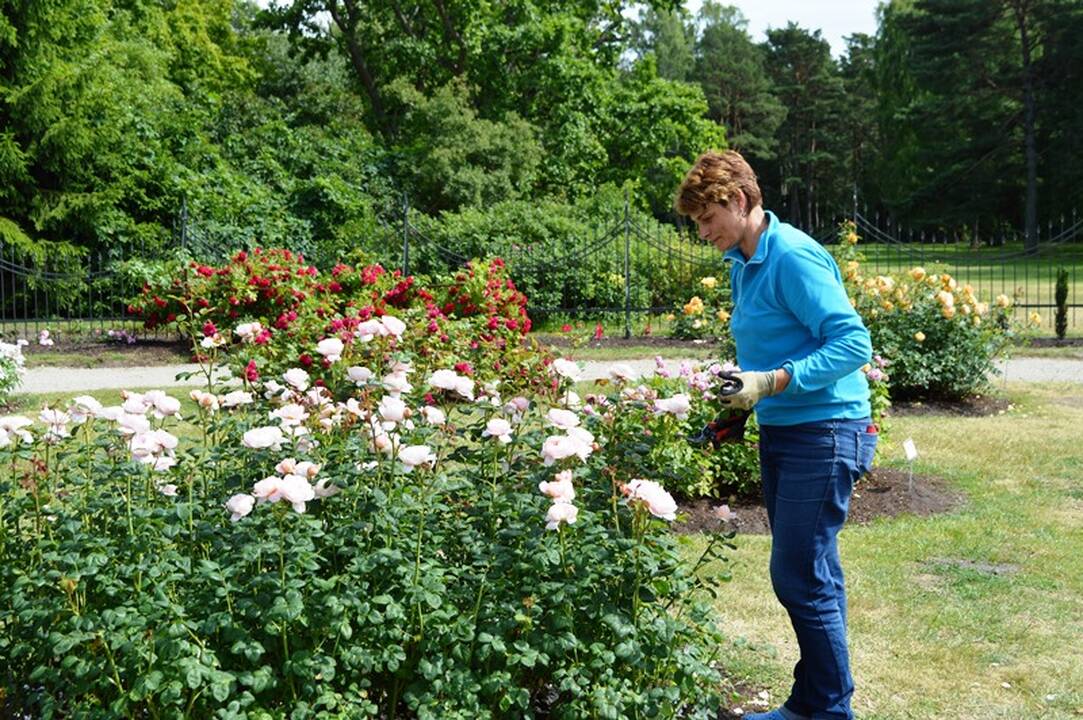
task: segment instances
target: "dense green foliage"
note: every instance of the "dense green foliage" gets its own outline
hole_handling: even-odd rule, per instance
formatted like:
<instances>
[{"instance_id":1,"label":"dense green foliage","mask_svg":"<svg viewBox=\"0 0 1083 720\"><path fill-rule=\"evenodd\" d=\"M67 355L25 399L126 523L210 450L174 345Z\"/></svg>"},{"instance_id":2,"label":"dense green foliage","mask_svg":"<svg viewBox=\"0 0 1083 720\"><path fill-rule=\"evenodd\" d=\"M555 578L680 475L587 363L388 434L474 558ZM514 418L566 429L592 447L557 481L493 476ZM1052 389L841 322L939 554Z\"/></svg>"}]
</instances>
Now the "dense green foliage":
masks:
<instances>
[{"instance_id":1,"label":"dense green foliage","mask_svg":"<svg viewBox=\"0 0 1083 720\"><path fill-rule=\"evenodd\" d=\"M820 33L790 25L755 43L739 10L708 1L695 19L670 5L654 4L635 17L626 2L481 4L473 0L441 0L435 3L279 0L263 10L247 0L197 0L168 4L142 0L3 1L0 10L0 238L25 250L77 259L85 250L128 256L169 246L183 212L186 239L201 255L244 245L287 246L329 263L357 246L387 244L378 219L395 220L405 195L413 209L434 219L509 202L547 200L556 213L577 206L604 185L628 188L657 219L669 220L672 189L696 153L729 143L747 153L760 174L768 205L806 226L826 222L829 208L848 207L856 186L864 202L931 227L983 232L1068 212L1079 203L1083 160L1075 86L1083 61L1083 10L1072 0L895 0L884 5L876 37L853 36L843 58L834 59Z\"/></svg>"},{"instance_id":2,"label":"dense green foliage","mask_svg":"<svg viewBox=\"0 0 1083 720\"><path fill-rule=\"evenodd\" d=\"M704 594L728 577L720 562L733 534L714 533L699 563L690 563L667 526L677 508L670 494L643 474L695 453L684 440L688 400L683 379L579 410L566 375L552 374L558 393L502 399L497 391L442 367L443 381L414 361L425 342L388 336L348 344L318 386L299 368L234 389L214 386L191 392L197 406L186 425L177 415L182 403L160 391L126 395L122 406L106 407L85 395L31 418L5 417L0 458L0 711L5 717L332 718L715 718L722 680L713 658L721 638ZM657 431L652 439L641 434L646 422Z\"/></svg>"}]
</instances>

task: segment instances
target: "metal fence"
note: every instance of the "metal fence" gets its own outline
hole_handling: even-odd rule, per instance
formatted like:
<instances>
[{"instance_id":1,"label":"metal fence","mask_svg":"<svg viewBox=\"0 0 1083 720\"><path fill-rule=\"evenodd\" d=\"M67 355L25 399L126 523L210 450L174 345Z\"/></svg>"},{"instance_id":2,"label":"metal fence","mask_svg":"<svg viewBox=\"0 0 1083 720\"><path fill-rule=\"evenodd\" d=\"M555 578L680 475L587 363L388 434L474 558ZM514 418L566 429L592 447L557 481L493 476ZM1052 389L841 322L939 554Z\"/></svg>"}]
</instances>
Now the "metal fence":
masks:
<instances>
[{"instance_id":1,"label":"metal fence","mask_svg":"<svg viewBox=\"0 0 1083 720\"><path fill-rule=\"evenodd\" d=\"M672 312L697 291L699 277L728 273L720 253L698 239L693 225L661 225L631 210L627 199L624 208L598 221L596 228L584 237L560 236L541 243L524 243L511 228L499 237L449 238L439 224L411 210L405 202L398 217L384 221L366 244L377 261L405 272L435 275L455 270L472 257L501 256L516 283L529 297L531 317L621 317L627 335L635 317ZM855 220L869 268L878 274L917 266L950 273L988 300L1002 293L1015 298L1017 313L1041 312L1044 328L1052 332L1055 281L1061 267L1069 273L1069 327L1079 327L1083 273L1083 218L1045 224L1036 255L1024 253L1020 233L1001 228L993 232L944 233L914 232L892 219L856 207L843 213L815 213L818 226L806 229L821 243L834 243L841 220ZM33 338L43 330L95 338L123 331L146 339L148 332L125 311L128 301L140 292L140 281L124 269L128 257L115 253L86 255L77 261L27 253L0 242L0 331L5 339ZM235 249L201 240L199 228L181 208L173 246L203 261L223 261ZM166 251L131 253L141 260L163 259Z\"/></svg>"},{"instance_id":2,"label":"metal fence","mask_svg":"<svg viewBox=\"0 0 1083 720\"><path fill-rule=\"evenodd\" d=\"M1002 226L983 230L980 223L950 231L913 230L889 216L858 208L854 217L867 265L878 274L920 266L929 271L947 272L961 284L970 284L979 296L990 299L1002 294L1012 298L1017 318L1022 319L1034 311L1041 315L1041 329L1052 334L1056 307L1055 290L1058 274L1063 269L1067 274L1067 324L1072 329L1080 327L1080 311L1083 307L1083 218L1063 217L1040 225L1035 252L1028 252L1025 247L1023 233L1017 229Z\"/></svg>"}]
</instances>

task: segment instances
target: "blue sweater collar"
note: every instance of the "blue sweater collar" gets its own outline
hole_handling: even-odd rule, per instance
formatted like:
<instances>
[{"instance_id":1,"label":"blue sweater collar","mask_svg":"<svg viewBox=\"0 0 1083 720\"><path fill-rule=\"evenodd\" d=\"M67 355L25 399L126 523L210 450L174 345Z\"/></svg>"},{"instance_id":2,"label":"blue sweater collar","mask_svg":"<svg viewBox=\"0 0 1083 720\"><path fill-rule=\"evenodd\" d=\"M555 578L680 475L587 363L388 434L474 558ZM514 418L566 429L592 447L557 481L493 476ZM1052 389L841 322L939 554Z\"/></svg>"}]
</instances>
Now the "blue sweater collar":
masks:
<instances>
[{"instance_id":1,"label":"blue sweater collar","mask_svg":"<svg viewBox=\"0 0 1083 720\"><path fill-rule=\"evenodd\" d=\"M770 211L765 211L765 214L768 219L768 225L758 240L757 247L752 257L746 260L739 247L735 247L724 254L724 258L734 261L743 265L748 264L762 263L766 259L772 239L778 228L779 221L776 215Z\"/></svg>"}]
</instances>

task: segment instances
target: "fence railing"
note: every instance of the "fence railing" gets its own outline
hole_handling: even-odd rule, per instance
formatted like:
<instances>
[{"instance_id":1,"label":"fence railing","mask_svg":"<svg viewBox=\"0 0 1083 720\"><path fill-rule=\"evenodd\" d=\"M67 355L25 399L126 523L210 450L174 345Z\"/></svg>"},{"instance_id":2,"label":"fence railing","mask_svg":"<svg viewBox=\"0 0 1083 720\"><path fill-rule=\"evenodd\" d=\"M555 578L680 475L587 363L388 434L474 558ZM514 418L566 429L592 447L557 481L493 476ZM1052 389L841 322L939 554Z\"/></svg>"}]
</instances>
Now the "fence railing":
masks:
<instances>
[{"instance_id":1,"label":"fence railing","mask_svg":"<svg viewBox=\"0 0 1083 720\"><path fill-rule=\"evenodd\" d=\"M604 218L587 237L564 236L542 243L527 244L511 232L499 238L453 238L404 204L398 217L383 222L367 245L385 266L401 268L404 273L439 274L457 269L471 257L501 256L517 285L528 295L530 316L621 317L627 335L634 316L673 312L697 291L699 277L728 273L720 253L699 239L690 224L645 226L626 201L624 209ZM851 218L856 222L868 268L879 274L919 266L948 272L989 300L1001 293L1013 298L1018 313L1041 312L1045 329L1052 330L1056 275L1063 268L1069 273L1069 327L1079 327L1083 292L1083 218L1046 226L1037 254L1026 254L1020 236L1001 229L986 236L916 233L899 226L894 220L857 210L844 213L816 213L819 222L807 231L822 243L834 242L840 220ZM95 337L122 331L143 337L159 337L159 330L148 331L126 312L127 301L140 292L139 282L123 269L127 256L89 253L76 261L31 254L0 242L0 333L5 339L34 338L43 329ZM175 244L202 261L223 261L235 249L201 241L199 228L182 209ZM163 253L141 252L137 256L144 260L162 259Z\"/></svg>"},{"instance_id":2,"label":"fence railing","mask_svg":"<svg viewBox=\"0 0 1083 720\"><path fill-rule=\"evenodd\" d=\"M919 266L952 274L960 284L970 284L979 296L989 299L1002 294L1012 298L1017 316L1021 319L1033 312L1040 313L1042 329L1052 332L1056 307L1055 294L1057 276L1062 269L1067 272L1068 282L1067 310L1069 327L1079 327L1080 311L1083 307L1083 218L1067 220L1043 225L1036 250L1028 253L1022 232L1001 227L983 234L977 226L965 232L914 231L887 217L869 216L858 210L854 218L867 264L875 273L885 273Z\"/></svg>"}]
</instances>

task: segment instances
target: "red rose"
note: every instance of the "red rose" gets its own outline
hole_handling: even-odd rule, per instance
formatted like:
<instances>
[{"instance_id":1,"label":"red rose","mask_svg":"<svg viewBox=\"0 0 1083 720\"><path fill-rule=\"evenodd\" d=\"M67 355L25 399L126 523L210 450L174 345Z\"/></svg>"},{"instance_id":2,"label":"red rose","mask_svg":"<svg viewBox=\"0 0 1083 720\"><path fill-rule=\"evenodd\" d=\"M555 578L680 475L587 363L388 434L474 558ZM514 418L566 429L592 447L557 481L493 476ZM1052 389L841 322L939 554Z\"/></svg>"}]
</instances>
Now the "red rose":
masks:
<instances>
[{"instance_id":1,"label":"red rose","mask_svg":"<svg viewBox=\"0 0 1083 720\"><path fill-rule=\"evenodd\" d=\"M311 366L313 362L313 358L308 353L304 353L299 356L299 361L303 366L307 367Z\"/></svg>"},{"instance_id":2,"label":"red rose","mask_svg":"<svg viewBox=\"0 0 1083 720\"><path fill-rule=\"evenodd\" d=\"M213 322L208 321L202 326L202 331L205 337L211 337L215 335L218 331L216 327Z\"/></svg>"},{"instance_id":3,"label":"red rose","mask_svg":"<svg viewBox=\"0 0 1083 720\"><path fill-rule=\"evenodd\" d=\"M259 374L255 360L250 360L245 368L245 377L248 382L256 382L259 378Z\"/></svg>"}]
</instances>

